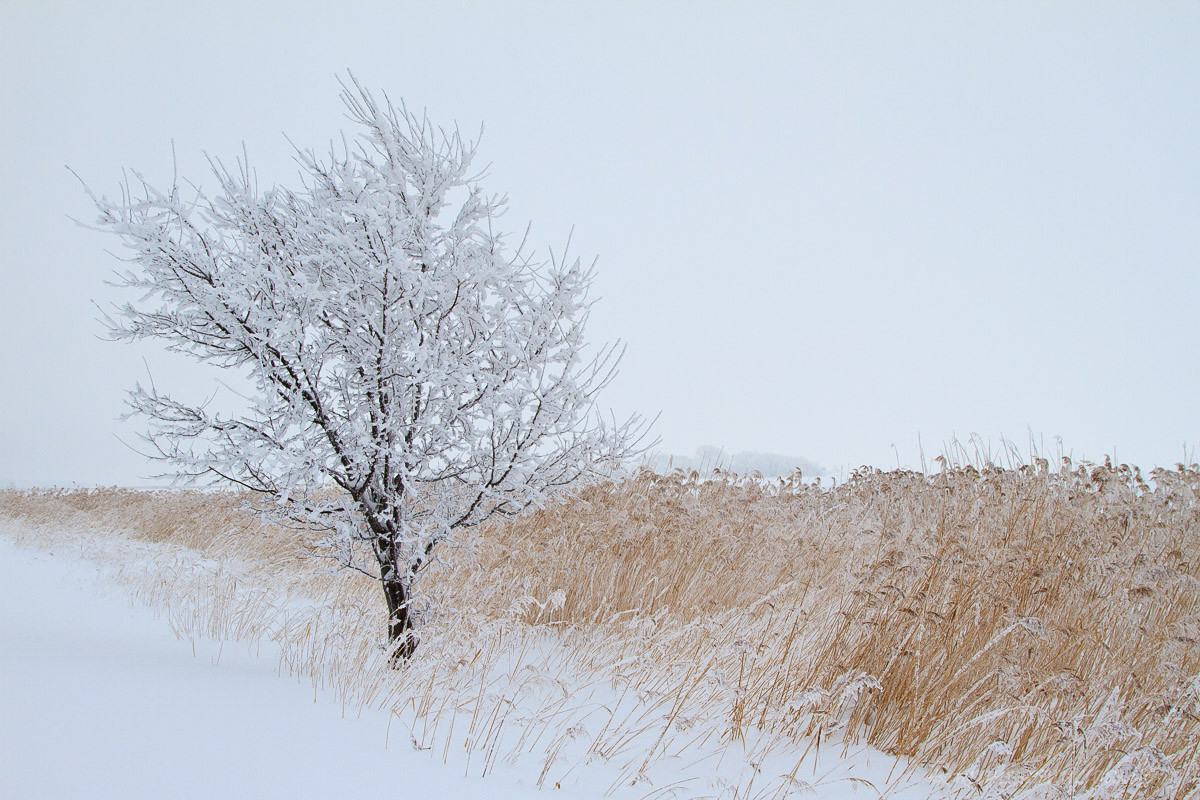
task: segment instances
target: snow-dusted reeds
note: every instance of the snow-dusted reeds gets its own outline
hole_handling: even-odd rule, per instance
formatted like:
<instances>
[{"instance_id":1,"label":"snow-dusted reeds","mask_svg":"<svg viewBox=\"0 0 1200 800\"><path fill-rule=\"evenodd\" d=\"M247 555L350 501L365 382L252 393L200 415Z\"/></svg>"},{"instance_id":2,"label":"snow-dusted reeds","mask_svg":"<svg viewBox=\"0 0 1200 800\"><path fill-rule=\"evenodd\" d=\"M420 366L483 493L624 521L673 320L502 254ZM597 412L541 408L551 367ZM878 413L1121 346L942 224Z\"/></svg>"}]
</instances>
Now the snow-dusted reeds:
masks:
<instances>
[{"instance_id":1,"label":"snow-dusted reeds","mask_svg":"<svg viewBox=\"0 0 1200 800\"><path fill-rule=\"evenodd\" d=\"M152 547L153 557L118 556L139 571L129 582L154 603L166 606L180 634L279 641L286 669L338 689L345 702L394 708L414 747L463 751L470 774L486 774L498 761L535 760L540 784L552 786L593 760L608 763L614 793L634 786L645 796L783 797L800 794L820 777L798 769L805 753L864 742L945 775L950 795L996 798L1200 798L1200 466L1154 471L1147 483L1135 467L1034 461L1027 466L945 465L938 474L861 469L836 488L800 482L651 474L586 488L565 502L478 533L472 554L453 553L428 580L433 604L417 659L400 669L388 669L377 624L378 588L363 576L326 573L294 537L248 517L236 495L122 490L0 493L1 533L52 538L54 547L102 547L84 531L120 530L131 548ZM732 745L748 768L735 774L715 769ZM701 782L669 787L660 776L681 773Z\"/></svg>"}]
</instances>

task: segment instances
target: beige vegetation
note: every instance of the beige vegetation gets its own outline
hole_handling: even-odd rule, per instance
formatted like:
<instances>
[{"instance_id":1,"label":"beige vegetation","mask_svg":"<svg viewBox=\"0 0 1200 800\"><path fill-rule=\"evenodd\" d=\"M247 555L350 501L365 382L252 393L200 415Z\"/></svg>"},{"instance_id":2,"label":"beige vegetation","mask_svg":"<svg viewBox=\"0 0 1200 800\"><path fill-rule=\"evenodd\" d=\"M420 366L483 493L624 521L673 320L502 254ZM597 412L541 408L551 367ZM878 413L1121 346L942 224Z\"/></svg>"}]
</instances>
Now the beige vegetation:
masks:
<instances>
[{"instance_id":1,"label":"beige vegetation","mask_svg":"<svg viewBox=\"0 0 1200 800\"><path fill-rule=\"evenodd\" d=\"M388 670L380 647L378 588L364 575L328 573L328 563L309 557L313 535L258 522L241 496L208 491L0 491L0 534L49 546L102 550L110 561L133 558L104 545L103 531L152 548L150 561L125 576L149 602L167 606L180 634L278 641L287 669L338 689L347 703L389 707L408 715L415 747L467 747L474 775L525 752L542 760L542 782L574 767L564 759L616 762L624 782L636 784L659 760L700 741L747 741L764 754L786 745L863 741L945 775L947 792L967 797L1200 798L1200 466L1142 474L1127 465L1063 463L1057 471L1036 457L1029 466L944 466L938 474L863 469L832 489L801 482L644 473L626 481L587 487L560 504L478 532L469 549L451 551L425 584L433 601L417 658L399 670ZM792 775L749 777L730 796L785 797L806 787ZM620 699L600 712L567 686L604 685Z\"/></svg>"}]
</instances>

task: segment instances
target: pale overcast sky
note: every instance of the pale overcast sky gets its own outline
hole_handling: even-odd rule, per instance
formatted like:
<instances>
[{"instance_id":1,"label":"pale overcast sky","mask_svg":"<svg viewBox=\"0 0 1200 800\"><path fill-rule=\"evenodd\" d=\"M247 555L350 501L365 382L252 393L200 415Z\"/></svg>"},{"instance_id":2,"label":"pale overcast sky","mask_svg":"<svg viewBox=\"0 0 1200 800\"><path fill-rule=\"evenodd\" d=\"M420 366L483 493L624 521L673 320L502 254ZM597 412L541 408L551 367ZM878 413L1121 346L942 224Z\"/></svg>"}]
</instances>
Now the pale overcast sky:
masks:
<instances>
[{"instance_id":1,"label":"pale overcast sky","mask_svg":"<svg viewBox=\"0 0 1200 800\"><path fill-rule=\"evenodd\" d=\"M173 139L182 176L203 180L201 151L232 158L245 146L264 180L293 181L286 134L299 144L321 146L345 128L335 76L351 68L363 82L470 132L485 122L481 159L492 164L488 188L510 194L512 227L531 219L536 243L560 246L574 225L577 253L600 256L592 338L626 340L629 351L608 399L617 411L658 413L663 450L687 454L704 443L805 456L827 465L874 464L916 463L918 433L933 455L950 435L1060 436L1077 457L1112 453L1146 466L1172 464L1200 440L1200 276L1200 5L1179 3L684 4L604 3L39 3L4 0L0 14L0 483L135 483L153 469L114 438L137 429L118 421L125 389L150 365L159 383L204 393L211 376L151 352L102 341L91 301L110 302L111 242L68 221L92 212L68 164L98 191L113 192L126 166L168 184Z\"/></svg>"}]
</instances>

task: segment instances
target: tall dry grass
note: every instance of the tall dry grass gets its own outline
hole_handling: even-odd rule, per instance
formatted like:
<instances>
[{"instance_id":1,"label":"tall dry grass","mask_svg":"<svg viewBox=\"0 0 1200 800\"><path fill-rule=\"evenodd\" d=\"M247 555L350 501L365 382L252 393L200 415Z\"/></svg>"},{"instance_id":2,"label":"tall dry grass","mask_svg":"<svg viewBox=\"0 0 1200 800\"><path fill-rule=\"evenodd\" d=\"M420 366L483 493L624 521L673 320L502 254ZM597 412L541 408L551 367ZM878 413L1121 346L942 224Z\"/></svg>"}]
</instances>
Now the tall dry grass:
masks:
<instances>
[{"instance_id":1,"label":"tall dry grass","mask_svg":"<svg viewBox=\"0 0 1200 800\"><path fill-rule=\"evenodd\" d=\"M1002 797L1052 781L1065 795L1195 797L1200 701L1200 469L1156 470L1149 485L1134 467L1086 464L1052 473L1043 462L1015 469L962 467L933 475L862 470L834 490L793 482L773 486L743 479L702 483L677 475L589 488L569 504L545 510L495 532L486 582L515 584L536 598L561 590L564 600L556 610L532 609L530 622L577 626L603 624L626 615L653 620L659 636L677 651L710 651L735 688L727 722L732 737L756 727L790 737L818 737L835 729L960 777L960 785Z\"/></svg>"},{"instance_id":2,"label":"tall dry grass","mask_svg":"<svg viewBox=\"0 0 1200 800\"><path fill-rule=\"evenodd\" d=\"M548 766L573 745L579 758L618 759L623 783L637 783L657 762L701 736L751 743L760 751L864 741L946 775L948 793L969 797L1200 798L1200 466L1142 474L1127 465L1064 464L1055 472L1041 459L1026 467L946 467L938 474L862 469L838 486L644 473L632 480L588 487L564 502L478 534L472 553L452 552L426 584L436 604L421 656L398 677L381 679L382 664L364 643L382 615L368 580L324 575L312 566L303 537L247 518L237 496L199 493L0 493L0 515L50 527L68 521L121 528L133 539L176 542L213 559L233 559L300 586L319 581L342 621L318 635L282 632L309 643L293 657L321 664L322 681L408 709L423 728L412 735L421 746L449 745L456 712L472 710L468 745L486 769L506 752L545 752ZM552 687L570 680L610 684L621 698L599 724ZM786 796L795 786L795 776L758 787L759 797ZM518 720L516 694L537 689L540 707ZM564 655L547 660L538 648L551 639ZM524 729L516 746L502 731ZM757 796L744 784L736 796Z\"/></svg>"}]
</instances>

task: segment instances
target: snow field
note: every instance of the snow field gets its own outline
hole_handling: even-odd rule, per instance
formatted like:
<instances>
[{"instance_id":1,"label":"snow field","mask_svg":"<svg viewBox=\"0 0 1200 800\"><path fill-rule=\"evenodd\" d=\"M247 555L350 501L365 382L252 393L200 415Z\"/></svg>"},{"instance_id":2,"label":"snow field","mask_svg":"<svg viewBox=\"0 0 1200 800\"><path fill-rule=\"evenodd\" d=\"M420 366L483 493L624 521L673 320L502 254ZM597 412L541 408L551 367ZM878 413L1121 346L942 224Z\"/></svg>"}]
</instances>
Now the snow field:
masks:
<instances>
[{"instance_id":1,"label":"snow field","mask_svg":"<svg viewBox=\"0 0 1200 800\"><path fill-rule=\"evenodd\" d=\"M530 784L615 797L779 798L854 794L1000 800L1194 800L1199 797L1200 707L1200 465L1143 474L1127 465L1064 464L1056 471L1039 458L1019 467L946 465L938 475L859 469L838 486L642 474L622 482L585 487L569 500L485 529L462 547L448 548L426 578L419 656L397 671L385 665L378 580L326 568L301 532L264 523L247 512L245 496L220 492L103 490L0 492L0 536L95 561L184 638L246 642L318 694L326 688L348 712L390 710L416 748L459 774L485 777L513 770ZM905 755L937 776L930 786L912 782L921 774L856 744Z\"/></svg>"},{"instance_id":2,"label":"snow field","mask_svg":"<svg viewBox=\"0 0 1200 800\"><path fill-rule=\"evenodd\" d=\"M442 655L456 645L462 654L446 675L444 658L428 669L387 670L375 641L346 646L352 607L330 608L301 595L255 583L255 570L214 564L178 548L94 532L67 532L0 525L0 718L0 794L6 797L369 797L389 782L420 795L530 797L541 789L559 796L628 798L761 797L874 798L890 786L887 796L901 800L929 797L933 789L901 774L904 766L871 748L841 748L830 742L803 750L784 748L768 736L727 741L706 713L705 692L686 698L621 686L620 677L586 675L570 643L557 634L515 635L516 627L493 626L474 644L431 629L426 646ZM375 682L362 680L371 669L382 674ZM247 615L258 615L265 625L247 624Z\"/></svg>"}]
</instances>

